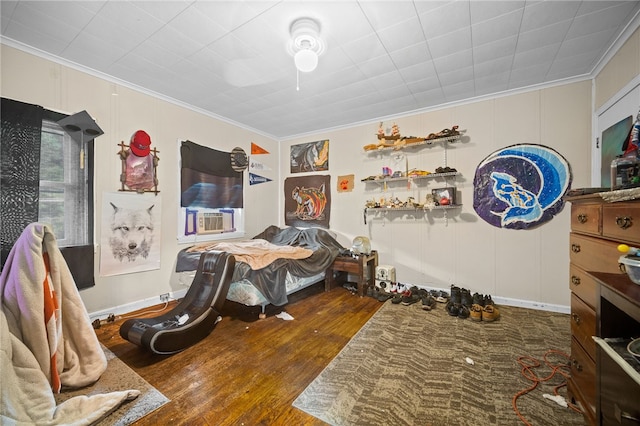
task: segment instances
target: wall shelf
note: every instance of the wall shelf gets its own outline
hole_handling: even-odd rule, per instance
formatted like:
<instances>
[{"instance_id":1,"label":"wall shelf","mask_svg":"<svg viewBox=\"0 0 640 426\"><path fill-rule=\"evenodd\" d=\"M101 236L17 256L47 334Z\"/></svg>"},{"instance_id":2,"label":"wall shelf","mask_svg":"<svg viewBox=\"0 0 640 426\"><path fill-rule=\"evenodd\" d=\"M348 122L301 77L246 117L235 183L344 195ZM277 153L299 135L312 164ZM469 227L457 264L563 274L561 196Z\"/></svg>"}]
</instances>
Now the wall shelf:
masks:
<instances>
[{"instance_id":1,"label":"wall shelf","mask_svg":"<svg viewBox=\"0 0 640 426\"><path fill-rule=\"evenodd\" d=\"M461 134L432 139L422 138L412 138L407 140L420 140L417 142L403 143L403 139L396 140L392 145L380 144L377 148L369 149L365 149L365 153L369 154L383 152L396 151L400 151L427 146L431 146L438 143L453 143L461 139Z\"/></svg>"},{"instance_id":2,"label":"wall shelf","mask_svg":"<svg viewBox=\"0 0 640 426\"><path fill-rule=\"evenodd\" d=\"M444 178L457 176L461 174L460 172L448 172L444 173L433 173L426 175L411 177L388 177L380 179L362 179L361 181L366 184L373 183L378 184L382 184L392 182L406 182L410 180L416 181L419 180L440 178Z\"/></svg>"}]
</instances>

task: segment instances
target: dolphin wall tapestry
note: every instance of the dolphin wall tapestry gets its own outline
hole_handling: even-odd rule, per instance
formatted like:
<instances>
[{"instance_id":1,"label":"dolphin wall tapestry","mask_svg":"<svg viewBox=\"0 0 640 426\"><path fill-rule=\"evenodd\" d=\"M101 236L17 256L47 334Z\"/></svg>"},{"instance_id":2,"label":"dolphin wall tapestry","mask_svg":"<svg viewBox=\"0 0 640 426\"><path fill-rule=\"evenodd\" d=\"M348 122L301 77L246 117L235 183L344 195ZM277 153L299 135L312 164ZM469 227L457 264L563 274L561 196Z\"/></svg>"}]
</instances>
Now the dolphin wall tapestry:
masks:
<instances>
[{"instance_id":1,"label":"dolphin wall tapestry","mask_svg":"<svg viewBox=\"0 0 640 426\"><path fill-rule=\"evenodd\" d=\"M546 146L533 144L517 144L496 151L484 159L477 167L474 179L474 209L483 220L495 227L513 229L526 229L533 228L550 220L564 208L563 197L570 187L572 179L570 166L564 157L554 150Z\"/></svg>"},{"instance_id":2,"label":"dolphin wall tapestry","mask_svg":"<svg viewBox=\"0 0 640 426\"><path fill-rule=\"evenodd\" d=\"M286 178L284 183L285 199L285 222L286 226L307 227L317 226L325 228L329 228L330 211L331 204L330 183L330 175L312 175L310 176Z\"/></svg>"},{"instance_id":3,"label":"dolphin wall tapestry","mask_svg":"<svg viewBox=\"0 0 640 426\"><path fill-rule=\"evenodd\" d=\"M295 145L290 146L290 159L291 173L311 172L328 170L329 166L329 140L322 140L320 141Z\"/></svg>"}]
</instances>

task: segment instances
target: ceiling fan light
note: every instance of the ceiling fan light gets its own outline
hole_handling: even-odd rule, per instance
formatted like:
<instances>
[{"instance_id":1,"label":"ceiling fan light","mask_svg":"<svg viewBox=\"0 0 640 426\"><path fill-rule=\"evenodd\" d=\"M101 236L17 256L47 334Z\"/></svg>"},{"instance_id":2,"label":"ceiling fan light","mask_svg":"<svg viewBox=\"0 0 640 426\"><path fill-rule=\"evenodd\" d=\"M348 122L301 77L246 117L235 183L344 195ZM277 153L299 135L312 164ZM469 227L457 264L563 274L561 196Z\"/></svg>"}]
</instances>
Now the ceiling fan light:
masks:
<instances>
[{"instance_id":1,"label":"ceiling fan light","mask_svg":"<svg viewBox=\"0 0 640 426\"><path fill-rule=\"evenodd\" d=\"M310 72L316 69L318 62L318 57L317 53L311 50L307 49L303 49L294 54L294 61L297 69L302 72Z\"/></svg>"}]
</instances>

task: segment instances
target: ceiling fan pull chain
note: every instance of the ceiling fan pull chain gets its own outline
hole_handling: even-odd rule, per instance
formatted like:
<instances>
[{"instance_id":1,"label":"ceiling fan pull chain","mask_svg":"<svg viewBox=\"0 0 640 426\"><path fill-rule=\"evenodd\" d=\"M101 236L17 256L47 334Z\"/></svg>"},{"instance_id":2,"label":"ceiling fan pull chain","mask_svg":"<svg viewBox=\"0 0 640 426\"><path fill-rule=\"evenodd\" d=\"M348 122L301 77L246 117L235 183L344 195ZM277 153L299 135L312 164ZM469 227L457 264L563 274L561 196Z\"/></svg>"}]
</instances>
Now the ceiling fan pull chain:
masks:
<instances>
[{"instance_id":1,"label":"ceiling fan pull chain","mask_svg":"<svg viewBox=\"0 0 640 426\"><path fill-rule=\"evenodd\" d=\"M296 86L296 90L299 91L299 71L296 67L296 78L297 82Z\"/></svg>"}]
</instances>

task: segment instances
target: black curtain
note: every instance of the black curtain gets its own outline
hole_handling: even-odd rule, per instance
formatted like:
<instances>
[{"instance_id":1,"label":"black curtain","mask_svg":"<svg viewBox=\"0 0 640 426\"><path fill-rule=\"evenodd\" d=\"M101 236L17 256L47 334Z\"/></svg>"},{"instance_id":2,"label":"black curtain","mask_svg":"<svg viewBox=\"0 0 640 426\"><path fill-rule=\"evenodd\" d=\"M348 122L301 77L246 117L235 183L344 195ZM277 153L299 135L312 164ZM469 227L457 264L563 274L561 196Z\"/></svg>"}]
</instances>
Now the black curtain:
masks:
<instances>
[{"instance_id":1,"label":"black curtain","mask_svg":"<svg viewBox=\"0 0 640 426\"><path fill-rule=\"evenodd\" d=\"M0 107L1 126L0 153L0 247L1 251L0 266L1 271L12 247L27 225L38 221L39 205L41 135L43 119L56 122L63 119L66 115L47 110L39 106L25 103L2 97ZM88 218L88 243L84 245L59 248L79 289L87 288L95 285L94 272L93 217L93 141L87 143L86 167L88 172L87 197L89 201Z\"/></svg>"},{"instance_id":2,"label":"black curtain","mask_svg":"<svg viewBox=\"0 0 640 426\"><path fill-rule=\"evenodd\" d=\"M181 158L181 207L202 208L243 208L243 173L233 169L231 159L231 153L220 151L200 145L190 141L183 141L180 148Z\"/></svg>"},{"instance_id":3,"label":"black curtain","mask_svg":"<svg viewBox=\"0 0 640 426\"><path fill-rule=\"evenodd\" d=\"M41 132L44 109L39 106L8 99L2 97L0 109L1 122L0 157L1 161L0 172L0 232L1 265L2 267L12 247L26 226L38 220Z\"/></svg>"}]
</instances>

